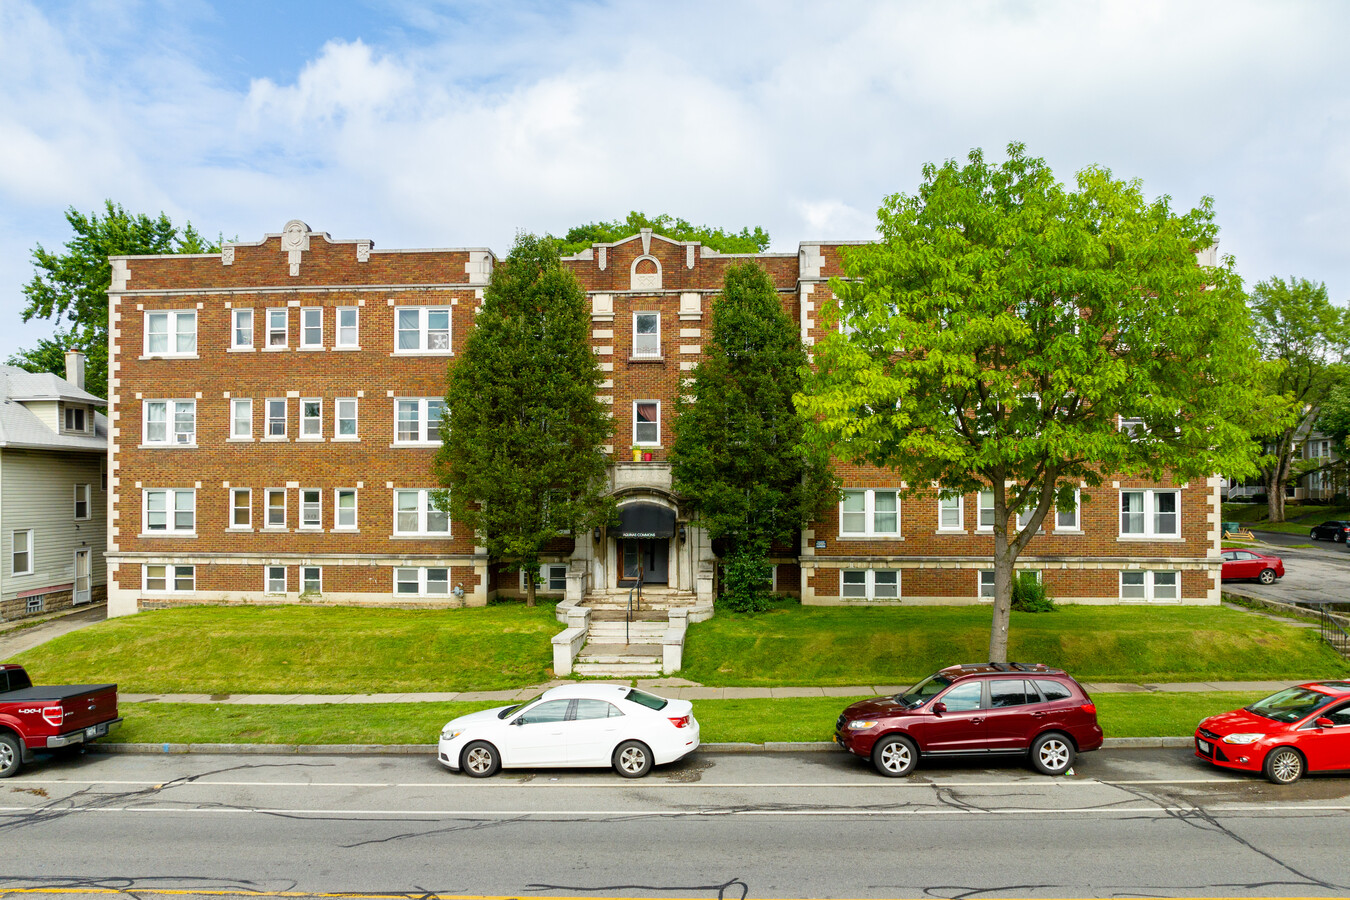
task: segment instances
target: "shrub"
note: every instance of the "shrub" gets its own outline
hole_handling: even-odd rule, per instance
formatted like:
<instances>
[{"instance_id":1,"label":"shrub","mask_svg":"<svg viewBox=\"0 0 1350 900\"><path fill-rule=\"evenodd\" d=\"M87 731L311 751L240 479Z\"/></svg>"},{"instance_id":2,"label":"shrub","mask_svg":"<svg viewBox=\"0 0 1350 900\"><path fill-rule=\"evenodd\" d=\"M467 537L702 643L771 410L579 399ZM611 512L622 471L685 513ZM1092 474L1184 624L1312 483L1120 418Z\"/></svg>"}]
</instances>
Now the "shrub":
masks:
<instances>
[{"instance_id":1,"label":"shrub","mask_svg":"<svg viewBox=\"0 0 1350 900\"><path fill-rule=\"evenodd\" d=\"M723 578L723 591L717 602L729 610L739 612L759 612L768 608L773 600L772 589L772 570L764 555L744 548L738 548L729 552L722 560Z\"/></svg>"},{"instance_id":2,"label":"shrub","mask_svg":"<svg viewBox=\"0 0 1350 900\"><path fill-rule=\"evenodd\" d=\"M1016 611L1033 613L1054 612L1058 609L1053 600L1047 593L1042 583L1031 578L1016 577L1013 582L1012 591L1011 608Z\"/></svg>"}]
</instances>

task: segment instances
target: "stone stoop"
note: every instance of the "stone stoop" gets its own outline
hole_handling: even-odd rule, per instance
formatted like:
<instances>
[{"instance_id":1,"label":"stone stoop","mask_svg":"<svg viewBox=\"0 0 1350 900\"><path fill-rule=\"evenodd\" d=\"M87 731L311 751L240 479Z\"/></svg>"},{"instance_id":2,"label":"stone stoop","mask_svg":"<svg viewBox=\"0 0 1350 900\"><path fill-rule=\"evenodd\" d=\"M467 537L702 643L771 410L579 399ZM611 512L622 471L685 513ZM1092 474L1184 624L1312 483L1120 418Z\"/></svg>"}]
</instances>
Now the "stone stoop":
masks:
<instances>
[{"instance_id":1,"label":"stone stoop","mask_svg":"<svg viewBox=\"0 0 1350 900\"><path fill-rule=\"evenodd\" d=\"M572 668L574 674L584 676L629 678L652 677L672 673L665 671L665 638L674 618L686 622L687 611L696 605L697 599L694 592L644 588L640 607L635 611L631 622L627 621L628 590L593 592L581 604L590 610L590 621L585 643L578 654Z\"/></svg>"}]
</instances>

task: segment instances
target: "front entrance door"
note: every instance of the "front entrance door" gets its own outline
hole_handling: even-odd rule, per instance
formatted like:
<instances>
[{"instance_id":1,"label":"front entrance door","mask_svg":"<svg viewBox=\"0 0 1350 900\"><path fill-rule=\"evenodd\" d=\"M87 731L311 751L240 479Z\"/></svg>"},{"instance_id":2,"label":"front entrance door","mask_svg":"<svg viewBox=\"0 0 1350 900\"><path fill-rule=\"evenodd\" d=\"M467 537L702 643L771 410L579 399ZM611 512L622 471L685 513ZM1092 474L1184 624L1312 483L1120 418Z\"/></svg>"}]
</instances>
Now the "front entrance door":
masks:
<instances>
[{"instance_id":1,"label":"front entrance door","mask_svg":"<svg viewBox=\"0 0 1350 900\"><path fill-rule=\"evenodd\" d=\"M75 553L75 573L72 603L76 605L91 602L91 558L89 549L77 549Z\"/></svg>"},{"instance_id":2,"label":"front entrance door","mask_svg":"<svg viewBox=\"0 0 1350 900\"><path fill-rule=\"evenodd\" d=\"M618 551L621 562L621 570L620 585L635 584L640 574L646 584L668 584L668 570L669 538L619 538L618 543Z\"/></svg>"}]
</instances>

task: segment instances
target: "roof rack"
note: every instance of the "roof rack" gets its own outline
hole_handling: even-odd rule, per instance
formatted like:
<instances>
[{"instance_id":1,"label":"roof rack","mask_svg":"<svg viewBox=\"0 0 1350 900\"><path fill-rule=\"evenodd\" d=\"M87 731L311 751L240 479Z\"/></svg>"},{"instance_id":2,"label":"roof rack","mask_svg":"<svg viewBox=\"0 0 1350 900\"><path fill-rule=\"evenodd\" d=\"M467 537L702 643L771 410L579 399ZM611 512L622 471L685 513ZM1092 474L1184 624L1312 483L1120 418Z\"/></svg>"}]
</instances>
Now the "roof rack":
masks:
<instances>
[{"instance_id":1,"label":"roof rack","mask_svg":"<svg viewBox=\"0 0 1350 900\"><path fill-rule=\"evenodd\" d=\"M1005 663L990 661L989 666L999 671L1005 672L1010 671L1035 672L1046 671L1047 667L1042 663L1036 663L1030 664L1018 662Z\"/></svg>"}]
</instances>

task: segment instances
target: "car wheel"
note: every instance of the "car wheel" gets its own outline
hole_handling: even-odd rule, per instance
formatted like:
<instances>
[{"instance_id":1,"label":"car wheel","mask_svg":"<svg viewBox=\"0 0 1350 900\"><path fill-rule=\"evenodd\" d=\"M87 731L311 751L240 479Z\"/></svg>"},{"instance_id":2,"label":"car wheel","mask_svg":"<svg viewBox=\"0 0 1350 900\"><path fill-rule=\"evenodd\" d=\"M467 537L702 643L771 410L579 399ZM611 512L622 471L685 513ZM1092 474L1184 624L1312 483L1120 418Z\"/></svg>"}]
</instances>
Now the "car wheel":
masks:
<instances>
[{"instance_id":1,"label":"car wheel","mask_svg":"<svg viewBox=\"0 0 1350 900\"><path fill-rule=\"evenodd\" d=\"M1309 534L1310 540L1320 540L1318 533L1316 529L1312 529Z\"/></svg>"},{"instance_id":2,"label":"car wheel","mask_svg":"<svg viewBox=\"0 0 1350 900\"><path fill-rule=\"evenodd\" d=\"M1269 568L1261 570L1257 580L1262 584L1267 585L1273 584L1276 579L1276 574L1274 570Z\"/></svg>"},{"instance_id":3,"label":"car wheel","mask_svg":"<svg viewBox=\"0 0 1350 900\"><path fill-rule=\"evenodd\" d=\"M21 746L18 738L8 733L0 733L0 778L10 777L18 772L22 765L22 757Z\"/></svg>"},{"instance_id":4,"label":"car wheel","mask_svg":"<svg viewBox=\"0 0 1350 900\"><path fill-rule=\"evenodd\" d=\"M612 765L616 772L625 778L637 778L645 776L650 770L653 764L651 751L643 742L633 740L621 743L614 752L612 759Z\"/></svg>"},{"instance_id":5,"label":"car wheel","mask_svg":"<svg viewBox=\"0 0 1350 900\"><path fill-rule=\"evenodd\" d=\"M482 741L476 741L466 746L461 754L461 770L471 777L480 778L489 777L496 774L500 768L500 756L498 750L492 744Z\"/></svg>"},{"instance_id":6,"label":"car wheel","mask_svg":"<svg viewBox=\"0 0 1350 900\"><path fill-rule=\"evenodd\" d=\"M1069 739L1062 734L1050 732L1039 736L1033 743L1030 750L1030 759L1033 767L1042 774L1052 776L1062 775L1069 770L1073 763L1075 755L1074 747Z\"/></svg>"},{"instance_id":7,"label":"car wheel","mask_svg":"<svg viewBox=\"0 0 1350 900\"><path fill-rule=\"evenodd\" d=\"M1304 774L1305 764L1302 756L1297 750L1287 747L1280 747L1269 753L1264 761L1263 770L1267 779L1273 783L1281 785L1291 784L1296 781Z\"/></svg>"},{"instance_id":8,"label":"car wheel","mask_svg":"<svg viewBox=\"0 0 1350 900\"><path fill-rule=\"evenodd\" d=\"M1344 540L1344 534L1341 532L1333 532L1333 542L1340 542Z\"/></svg>"},{"instance_id":9,"label":"car wheel","mask_svg":"<svg viewBox=\"0 0 1350 900\"><path fill-rule=\"evenodd\" d=\"M878 741L872 750L872 762L877 771L888 777L900 777L908 775L917 765L919 755L916 746L912 740L902 735L889 735Z\"/></svg>"}]
</instances>

